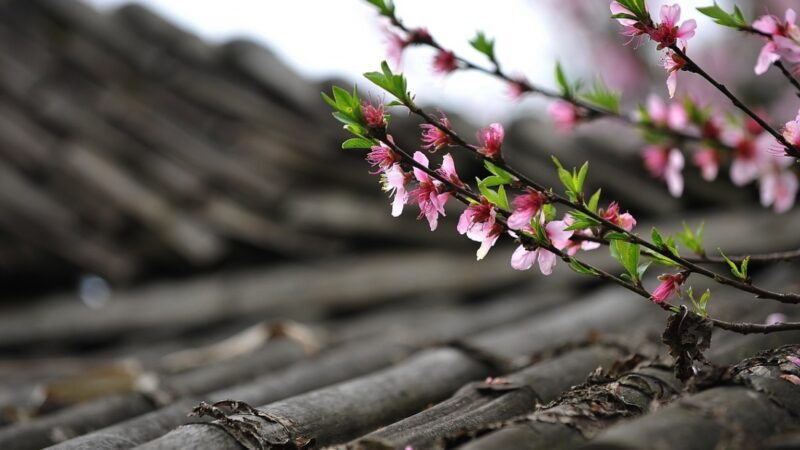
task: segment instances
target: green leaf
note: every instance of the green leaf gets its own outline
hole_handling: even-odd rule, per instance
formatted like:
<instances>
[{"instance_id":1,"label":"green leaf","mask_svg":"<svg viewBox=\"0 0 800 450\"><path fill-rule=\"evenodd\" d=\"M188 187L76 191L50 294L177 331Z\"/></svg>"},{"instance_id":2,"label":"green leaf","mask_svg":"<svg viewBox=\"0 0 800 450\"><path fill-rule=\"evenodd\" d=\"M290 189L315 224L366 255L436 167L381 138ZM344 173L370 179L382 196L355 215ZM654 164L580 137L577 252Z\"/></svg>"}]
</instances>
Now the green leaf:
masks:
<instances>
[{"instance_id":1,"label":"green leaf","mask_svg":"<svg viewBox=\"0 0 800 450\"><path fill-rule=\"evenodd\" d=\"M370 72L364 73L364 77L376 85L380 87L392 95L405 105L411 103L411 99L410 95L407 91L407 81L402 74L394 74L391 70L387 62L383 61L381 64L381 72Z\"/></svg>"},{"instance_id":2,"label":"green leaf","mask_svg":"<svg viewBox=\"0 0 800 450\"><path fill-rule=\"evenodd\" d=\"M620 263L627 272L631 280L635 281L639 280L639 269L640 247L639 245L620 240L615 240L611 242L611 255L620 262Z\"/></svg>"},{"instance_id":3,"label":"green leaf","mask_svg":"<svg viewBox=\"0 0 800 450\"><path fill-rule=\"evenodd\" d=\"M737 278L743 281L748 281L748 269L750 257L748 256L742 260L741 266L737 266L737 264L728 258L721 249L717 248L720 254L728 265L730 269L732 274Z\"/></svg>"},{"instance_id":4,"label":"green leaf","mask_svg":"<svg viewBox=\"0 0 800 450\"><path fill-rule=\"evenodd\" d=\"M597 211L598 206L601 194L601 189L598 189L591 197L587 205L586 205L589 210L596 213Z\"/></svg>"},{"instance_id":5,"label":"green leaf","mask_svg":"<svg viewBox=\"0 0 800 450\"><path fill-rule=\"evenodd\" d=\"M748 278L748 267L750 259L750 256L746 256L743 260L740 266L740 272L742 275L743 279L747 280Z\"/></svg>"},{"instance_id":6,"label":"green leaf","mask_svg":"<svg viewBox=\"0 0 800 450\"><path fill-rule=\"evenodd\" d=\"M367 2L375 6L378 10L381 15L389 17L394 17L395 7L391 1L387 2L384 0L367 0Z\"/></svg>"},{"instance_id":7,"label":"green leaf","mask_svg":"<svg viewBox=\"0 0 800 450\"><path fill-rule=\"evenodd\" d=\"M572 270L578 273L587 275L596 276L598 275L598 272L592 268L589 267L580 262L575 259L570 259L569 265Z\"/></svg>"},{"instance_id":8,"label":"green leaf","mask_svg":"<svg viewBox=\"0 0 800 450\"><path fill-rule=\"evenodd\" d=\"M542 210L546 222L549 222L555 219L556 213L556 207L549 203L542 206Z\"/></svg>"},{"instance_id":9,"label":"green leaf","mask_svg":"<svg viewBox=\"0 0 800 450\"><path fill-rule=\"evenodd\" d=\"M512 208L510 208L508 200L505 189L504 189L503 185L500 185L497 192L498 193L498 197L497 206L505 210L509 210Z\"/></svg>"},{"instance_id":10,"label":"green leaf","mask_svg":"<svg viewBox=\"0 0 800 450\"><path fill-rule=\"evenodd\" d=\"M619 112L620 107L621 93L619 92L610 90L599 77L597 78L593 84L592 89L583 95L583 99L594 105L615 113Z\"/></svg>"},{"instance_id":11,"label":"green leaf","mask_svg":"<svg viewBox=\"0 0 800 450\"><path fill-rule=\"evenodd\" d=\"M484 165L487 170L501 180L503 180L503 184L509 184L514 181L514 176L507 171L496 165L487 159L488 160L484 160Z\"/></svg>"},{"instance_id":12,"label":"green leaf","mask_svg":"<svg viewBox=\"0 0 800 450\"><path fill-rule=\"evenodd\" d=\"M342 143L342 149L369 149L376 144L372 141L367 139L361 138L350 138Z\"/></svg>"},{"instance_id":13,"label":"green leaf","mask_svg":"<svg viewBox=\"0 0 800 450\"><path fill-rule=\"evenodd\" d=\"M670 259L649 249L645 248L644 251L649 259L653 262L660 265L668 267L679 267L679 265Z\"/></svg>"},{"instance_id":14,"label":"green leaf","mask_svg":"<svg viewBox=\"0 0 800 450\"><path fill-rule=\"evenodd\" d=\"M485 34L481 31L477 31L476 36L470 42L471 46L481 53L488 57L491 61L495 61L494 46L495 42L494 39L488 39Z\"/></svg>"},{"instance_id":15,"label":"green leaf","mask_svg":"<svg viewBox=\"0 0 800 450\"><path fill-rule=\"evenodd\" d=\"M608 232L604 237L608 240L610 241L615 240L621 240L625 241L628 240L629 236L627 234L618 232Z\"/></svg>"},{"instance_id":16,"label":"green leaf","mask_svg":"<svg viewBox=\"0 0 800 450\"><path fill-rule=\"evenodd\" d=\"M587 160L581 167L577 175L577 177L573 177L573 181L576 193L578 194L582 194L583 190L585 179L588 173L589 164Z\"/></svg>"},{"instance_id":17,"label":"green leaf","mask_svg":"<svg viewBox=\"0 0 800 450\"><path fill-rule=\"evenodd\" d=\"M642 279L645 273L649 267L652 263L652 261L648 261L639 265L637 269L637 273L638 279Z\"/></svg>"},{"instance_id":18,"label":"green leaf","mask_svg":"<svg viewBox=\"0 0 800 450\"><path fill-rule=\"evenodd\" d=\"M684 221L683 225L683 231L677 232L676 236L683 246L696 254L701 255L705 253L702 240L704 229L704 224L702 221L696 232L693 232Z\"/></svg>"},{"instance_id":19,"label":"green leaf","mask_svg":"<svg viewBox=\"0 0 800 450\"><path fill-rule=\"evenodd\" d=\"M664 242L662 237L658 231L654 226L651 231L651 238L654 244L660 248L664 246Z\"/></svg>"},{"instance_id":20,"label":"green leaf","mask_svg":"<svg viewBox=\"0 0 800 450\"><path fill-rule=\"evenodd\" d=\"M734 13L728 13L714 2L713 6L702 7L696 8L699 12L713 19L714 22L722 26L739 29L747 26L747 23L743 15L737 6L734 6Z\"/></svg>"},{"instance_id":21,"label":"green leaf","mask_svg":"<svg viewBox=\"0 0 800 450\"><path fill-rule=\"evenodd\" d=\"M569 83L564 73L560 62L557 62L555 68L555 74L556 82L561 92L564 96L568 98L572 96L572 94Z\"/></svg>"}]
</instances>

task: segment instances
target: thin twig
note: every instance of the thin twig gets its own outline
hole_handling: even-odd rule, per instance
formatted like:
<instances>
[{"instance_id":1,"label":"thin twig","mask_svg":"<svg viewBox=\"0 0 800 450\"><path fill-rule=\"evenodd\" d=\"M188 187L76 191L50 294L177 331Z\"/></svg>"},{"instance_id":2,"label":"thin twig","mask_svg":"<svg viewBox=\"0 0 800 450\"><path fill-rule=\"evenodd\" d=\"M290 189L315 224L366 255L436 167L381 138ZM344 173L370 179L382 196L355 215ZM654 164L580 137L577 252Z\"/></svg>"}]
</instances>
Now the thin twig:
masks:
<instances>
[{"instance_id":1,"label":"thin twig","mask_svg":"<svg viewBox=\"0 0 800 450\"><path fill-rule=\"evenodd\" d=\"M613 119L632 127L645 129L658 134L669 137L678 142L702 142L711 143L716 147L733 153L736 149L716 139L686 133L650 122L643 122L625 114L600 107L574 97L565 95L559 92L535 85L524 79L517 79L504 72L496 61L492 59L493 69L487 68L477 64L459 55L454 54L462 69L474 70L494 77L509 83L518 85L522 91L537 94L552 99L565 101L585 111L589 117L604 117ZM431 36L429 41L419 43L422 45L426 45L439 51L447 51ZM397 19L393 19L394 25L405 33L411 33L411 31Z\"/></svg>"},{"instance_id":2,"label":"thin twig","mask_svg":"<svg viewBox=\"0 0 800 450\"><path fill-rule=\"evenodd\" d=\"M757 114L748 107L740 100L725 86L708 74L683 51L676 45L668 47L686 63L682 70L698 74L705 79L732 102L734 106L741 110L749 116L765 130L775 138L785 149L787 155L800 159L800 151L786 139L783 135L768 124Z\"/></svg>"},{"instance_id":3,"label":"thin twig","mask_svg":"<svg viewBox=\"0 0 800 450\"><path fill-rule=\"evenodd\" d=\"M746 255L732 255L728 256L728 260L737 264L741 264L746 258L751 262L770 263L788 261L795 259L800 258L800 249L794 250ZM727 264L726 260L721 256L697 255L690 257L684 257L688 261L699 264ZM602 237L590 236L575 236L573 240L596 242L603 245L609 245L610 241ZM648 253L642 252L646 255Z\"/></svg>"}]
</instances>

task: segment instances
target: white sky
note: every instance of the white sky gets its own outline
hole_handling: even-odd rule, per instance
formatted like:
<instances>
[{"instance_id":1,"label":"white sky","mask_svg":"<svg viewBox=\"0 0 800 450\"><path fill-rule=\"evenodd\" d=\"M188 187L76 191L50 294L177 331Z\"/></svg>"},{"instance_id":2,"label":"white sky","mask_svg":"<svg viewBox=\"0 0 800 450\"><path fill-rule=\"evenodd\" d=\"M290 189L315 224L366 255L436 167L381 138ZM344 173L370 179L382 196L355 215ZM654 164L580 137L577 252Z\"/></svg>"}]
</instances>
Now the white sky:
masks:
<instances>
[{"instance_id":1,"label":"white sky","mask_svg":"<svg viewBox=\"0 0 800 450\"><path fill-rule=\"evenodd\" d=\"M385 39L374 8L362 0L237 0L215 1L181 0L138 0L181 26L213 42L222 42L233 37L248 37L267 45L303 76L318 79L335 75L357 81L363 72L375 70L385 57ZM499 59L508 72L523 74L534 83L552 87L552 69L556 59L554 39L562 39L565 31L535 7L541 0L396 0L398 16L410 27L426 26L444 46L480 62L482 57L469 47L468 41L478 29L497 39L496 50ZM482 74L463 72L444 77L431 74L430 63L432 55L429 49L415 48L406 54L402 69L408 78L411 91L425 103L437 103L447 107L457 107L479 122L497 121L512 112L513 108L527 107L507 101L506 86ZM699 17L692 7L709 4L712 0L689 0L680 2L684 9L684 18ZM111 8L127 2L123 0L87 0L98 7Z\"/></svg>"}]
</instances>

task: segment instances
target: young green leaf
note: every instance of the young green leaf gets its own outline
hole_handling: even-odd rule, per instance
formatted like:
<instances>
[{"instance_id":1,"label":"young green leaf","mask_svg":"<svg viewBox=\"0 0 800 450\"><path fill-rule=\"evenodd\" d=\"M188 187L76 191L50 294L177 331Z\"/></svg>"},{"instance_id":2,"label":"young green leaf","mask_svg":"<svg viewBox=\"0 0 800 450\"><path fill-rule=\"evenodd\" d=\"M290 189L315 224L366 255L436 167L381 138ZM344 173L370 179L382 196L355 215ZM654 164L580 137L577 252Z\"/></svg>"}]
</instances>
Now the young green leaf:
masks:
<instances>
[{"instance_id":1,"label":"young green leaf","mask_svg":"<svg viewBox=\"0 0 800 450\"><path fill-rule=\"evenodd\" d=\"M395 6L391 1L379 0L367 0L367 2L375 6L378 10L381 15L388 17L394 17L395 10Z\"/></svg>"},{"instance_id":2,"label":"young green leaf","mask_svg":"<svg viewBox=\"0 0 800 450\"><path fill-rule=\"evenodd\" d=\"M487 170L495 176L504 182L501 184L509 184L514 181L513 175L507 171L499 167L487 159L484 161L484 165Z\"/></svg>"},{"instance_id":3,"label":"young green leaf","mask_svg":"<svg viewBox=\"0 0 800 450\"><path fill-rule=\"evenodd\" d=\"M587 160L581 167L576 177L573 175L573 182L575 190L577 194L582 194L583 190L583 186L585 181L585 179L588 173L589 164Z\"/></svg>"},{"instance_id":4,"label":"young green leaf","mask_svg":"<svg viewBox=\"0 0 800 450\"><path fill-rule=\"evenodd\" d=\"M593 84L592 89L583 95L583 99L601 108L615 113L619 112L621 96L620 92L610 90L601 79L597 78Z\"/></svg>"},{"instance_id":5,"label":"young green leaf","mask_svg":"<svg viewBox=\"0 0 800 450\"><path fill-rule=\"evenodd\" d=\"M596 213L597 211L598 206L601 194L601 189L598 189L590 198L588 204L586 205L589 210Z\"/></svg>"},{"instance_id":6,"label":"young green leaf","mask_svg":"<svg viewBox=\"0 0 800 450\"><path fill-rule=\"evenodd\" d=\"M632 281L639 281L639 267L640 249L639 245L620 240L615 240L611 242L610 248L612 257L618 260L625 270Z\"/></svg>"},{"instance_id":7,"label":"young green leaf","mask_svg":"<svg viewBox=\"0 0 800 450\"><path fill-rule=\"evenodd\" d=\"M560 62L557 62L555 68L555 74L556 82L561 92L565 97L570 98L573 96L573 93L569 83L564 73Z\"/></svg>"},{"instance_id":8,"label":"young green leaf","mask_svg":"<svg viewBox=\"0 0 800 450\"><path fill-rule=\"evenodd\" d=\"M748 269L750 257L744 258L740 266L737 266L737 264L728 258L721 249L717 248L720 254L728 265L730 269L732 274L737 278L743 281L748 281Z\"/></svg>"},{"instance_id":9,"label":"young green leaf","mask_svg":"<svg viewBox=\"0 0 800 450\"><path fill-rule=\"evenodd\" d=\"M483 54L492 61L496 60L495 59L494 48L495 40L487 38L485 34L481 31L477 31L476 35L470 42L471 46L479 52Z\"/></svg>"},{"instance_id":10,"label":"young green leaf","mask_svg":"<svg viewBox=\"0 0 800 450\"><path fill-rule=\"evenodd\" d=\"M344 149L368 149L375 145L373 141L368 139L356 137L357 138L350 138L343 142L342 147Z\"/></svg>"},{"instance_id":11,"label":"young green leaf","mask_svg":"<svg viewBox=\"0 0 800 450\"><path fill-rule=\"evenodd\" d=\"M664 246L664 243L663 238L656 228L654 226L651 231L651 238L654 244L660 248Z\"/></svg>"},{"instance_id":12,"label":"young green leaf","mask_svg":"<svg viewBox=\"0 0 800 450\"><path fill-rule=\"evenodd\" d=\"M683 231L677 232L676 236L683 246L696 254L701 255L705 253L703 246L703 240L704 224L702 221L696 232L692 231L684 221L683 226Z\"/></svg>"},{"instance_id":13,"label":"young green leaf","mask_svg":"<svg viewBox=\"0 0 800 450\"><path fill-rule=\"evenodd\" d=\"M572 270L578 273L588 275L595 276L599 275L597 271L583 264L575 259L570 259L569 266Z\"/></svg>"},{"instance_id":14,"label":"young green leaf","mask_svg":"<svg viewBox=\"0 0 800 450\"><path fill-rule=\"evenodd\" d=\"M738 6L734 6L734 13L729 13L716 4L716 0L712 6L702 7L696 8L699 12L713 19L714 22L722 26L738 29L745 27L748 25L741 12Z\"/></svg>"}]
</instances>

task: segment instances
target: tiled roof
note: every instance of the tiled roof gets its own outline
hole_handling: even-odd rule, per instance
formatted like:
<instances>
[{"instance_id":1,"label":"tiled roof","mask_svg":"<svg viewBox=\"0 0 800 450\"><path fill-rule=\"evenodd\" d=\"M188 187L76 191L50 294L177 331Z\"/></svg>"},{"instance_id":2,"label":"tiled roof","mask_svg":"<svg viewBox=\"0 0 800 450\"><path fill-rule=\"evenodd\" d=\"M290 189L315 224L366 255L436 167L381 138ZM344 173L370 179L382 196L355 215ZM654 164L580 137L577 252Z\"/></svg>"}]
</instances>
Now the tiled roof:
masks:
<instances>
[{"instance_id":1,"label":"tiled roof","mask_svg":"<svg viewBox=\"0 0 800 450\"><path fill-rule=\"evenodd\" d=\"M137 5L104 14L74 0L0 0L0 263L17 295L4 301L0 315L0 449L117 449L240 448L465 449L567 448L642 449L792 448L798 441L800 368L788 358L800 355L799 333L745 336L715 331L702 375L685 384L676 379L660 338L667 315L647 302L615 287L597 285L564 269L548 278L509 269L510 249L498 245L482 263L474 262L474 246L444 229L432 234L410 214L394 220L360 156L337 150L342 135L317 96L326 87L297 76L266 49L247 40L211 45ZM709 246L737 253L798 247L798 211L776 218L756 206L747 192L718 183L689 191L679 204L643 174L635 158L590 141L580 143L593 150L593 182L636 213L642 227L675 231L681 223L670 216L688 206L690 221L705 219ZM542 124L521 119L508 128L508 155L538 178L553 185ZM720 288L711 302L711 314L730 320L761 322L772 312L797 320L795 309ZM101 274L116 288L97 305L62 283L79 273ZM771 268L755 267L758 283L795 290L797 264L785 263ZM413 143L416 125L400 119L392 123L398 140ZM579 163L587 155L565 148L558 156L567 164ZM31 295L37 286L20 285L37 273L50 292ZM598 253L586 255L594 263L609 269L609 260ZM441 227L453 229L455 209ZM464 175L475 169L464 159Z\"/></svg>"}]
</instances>

